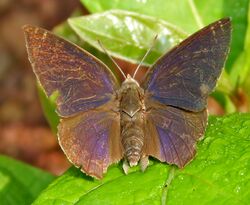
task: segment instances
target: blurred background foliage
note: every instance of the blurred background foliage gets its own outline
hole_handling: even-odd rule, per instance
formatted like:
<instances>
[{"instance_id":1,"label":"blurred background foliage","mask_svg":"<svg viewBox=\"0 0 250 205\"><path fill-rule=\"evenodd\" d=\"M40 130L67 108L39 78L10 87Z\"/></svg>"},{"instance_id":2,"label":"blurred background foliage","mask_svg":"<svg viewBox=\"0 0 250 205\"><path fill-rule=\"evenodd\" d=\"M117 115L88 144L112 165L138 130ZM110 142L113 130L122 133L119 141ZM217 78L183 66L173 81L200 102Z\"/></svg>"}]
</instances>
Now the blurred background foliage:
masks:
<instances>
[{"instance_id":1,"label":"blurred background foliage","mask_svg":"<svg viewBox=\"0 0 250 205\"><path fill-rule=\"evenodd\" d=\"M5 154L24 161L48 171L56 175L63 173L70 165L58 146L55 135L59 119L55 112L55 100L53 96L48 99L39 87L37 93L36 81L27 58L21 27L25 24L32 24L52 30L57 34L79 45L93 54L107 64L121 82L123 78L96 42L100 40L104 46L126 73L133 73L137 63L141 60L147 49L151 46L154 36L158 34L157 41L151 53L146 59L142 68L136 78L140 81L148 68L157 58L189 35L206 25L223 17L231 16L233 25L231 50L222 75L215 91L208 100L208 110L211 115L222 115L240 112L250 112L250 21L249 0L177 0L173 1L167 0L111 0L107 1L97 0L52 0L48 1L40 0L1 0L0 5L0 133L0 154ZM12 166L39 182L34 192L25 189L31 184L19 180L12 170L6 170L4 166L0 166L0 180L7 183L8 180L18 181L18 189L23 189L20 199L10 195L6 204L14 198L14 203L24 204L22 196L32 201L47 184L54 179L52 175L18 163L4 157L0 159L0 165ZM11 186L7 190L17 190ZM40 180L37 175L43 176ZM48 126L47 121L54 132Z\"/></svg>"}]
</instances>

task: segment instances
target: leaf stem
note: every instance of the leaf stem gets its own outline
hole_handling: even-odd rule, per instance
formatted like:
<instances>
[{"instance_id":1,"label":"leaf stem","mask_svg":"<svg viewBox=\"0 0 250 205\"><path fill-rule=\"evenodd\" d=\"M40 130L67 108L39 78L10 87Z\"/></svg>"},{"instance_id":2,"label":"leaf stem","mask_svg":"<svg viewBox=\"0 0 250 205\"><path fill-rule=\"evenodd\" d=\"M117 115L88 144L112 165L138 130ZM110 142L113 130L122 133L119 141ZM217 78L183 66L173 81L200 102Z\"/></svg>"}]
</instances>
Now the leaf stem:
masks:
<instances>
[{"instance_id":1,"label":"leaf stem","mask_svg":"<svg viewBox=\"0 0 250 205\"><path fill-rule=\"evenodd\" d=\"M176 168L175 166L171 166L170 170L169 171L168 177L166 181L165 185L163 189L161 203L162 205L166 205L167 199L168 190L172 181L173 180L175 176L175 172Z\"/></svg>"},{"instance_id":2,"label":"leaf stem","mask_svg":"<svg viewBox=\"0 0 250 205\"><path fill-rule=\"evenodd\" d=\"M196 7L193 0L188 0L189 6L190 6L195 19L198 26L200 28L204 27L204 24L201 18L201 16L200 16Z\"/></svg>"}]
</instances>

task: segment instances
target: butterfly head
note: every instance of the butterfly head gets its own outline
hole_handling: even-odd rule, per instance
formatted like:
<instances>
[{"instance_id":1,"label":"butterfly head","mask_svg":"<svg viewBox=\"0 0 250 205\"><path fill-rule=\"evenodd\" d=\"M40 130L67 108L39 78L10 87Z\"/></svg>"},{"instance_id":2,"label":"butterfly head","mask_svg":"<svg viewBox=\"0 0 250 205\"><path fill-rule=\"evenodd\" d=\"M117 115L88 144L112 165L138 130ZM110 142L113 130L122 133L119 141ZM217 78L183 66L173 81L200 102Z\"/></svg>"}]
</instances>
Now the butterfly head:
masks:
<instances>
[{"instance_id":1,"label":"butterfly head","mask_svg":"<svg viewBox=\"0 0 250 205\"><path fill-rule=\"evenodd\" d=\"M130 74L127 74L127 76L125 80L123 81L122 86L122 87L128 85L136 85L134 86L140 87L139 83L132 77L131 78Z\"/></svg>"},{"instance_id":2,"label":"butterfly head","mask_svg":"<svg viewBox=\"0 0 250 205\"><path fill-rule=\"evenodd\" d=\"M120 91L121 95L125 95L123 94L128 93L128 91L132 90L142 92L139 83L132 77L128 74L126 78L123 82L121 86Z\"/></svg>"}]
</instances>

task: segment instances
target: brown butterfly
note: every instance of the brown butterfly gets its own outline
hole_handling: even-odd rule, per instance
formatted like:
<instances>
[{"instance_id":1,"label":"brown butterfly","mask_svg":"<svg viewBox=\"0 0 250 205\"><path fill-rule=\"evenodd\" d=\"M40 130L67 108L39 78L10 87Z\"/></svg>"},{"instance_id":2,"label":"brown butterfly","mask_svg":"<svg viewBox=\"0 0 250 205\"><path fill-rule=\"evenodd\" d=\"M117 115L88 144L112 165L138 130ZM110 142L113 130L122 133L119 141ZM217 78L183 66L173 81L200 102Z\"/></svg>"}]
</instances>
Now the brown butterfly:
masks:
<instances>
[{"instance_id":1,"label":"brown butterfly","mask_svg":"<svg viewBox=\"0 0 250 205\"><path fill-rule=\"evenodd\" d=\"M28 25L24 27L26 42L29 58L36 76L48 96L58 91L57 106L57 112L61 119L58 129L59 144L70 161L88 175L98 178L102 178L109 165L124 158L124 169L126 173L129 166L135 166L140 161L142 170L145 170L148 164L148 157L151 156L169 164L175 164L182 169L194 156L196 142L203 136L207 122L207 114L206 105L208 95L212 92L221 73L228 53L231 35L231 22L229 18L225 18L211 24L192 35L158 59L156 63L149 69L141 86L134 78L128 76L120 86L109 69L100 61L84 50L44 29Z\"/></svg>"}]
</instances>

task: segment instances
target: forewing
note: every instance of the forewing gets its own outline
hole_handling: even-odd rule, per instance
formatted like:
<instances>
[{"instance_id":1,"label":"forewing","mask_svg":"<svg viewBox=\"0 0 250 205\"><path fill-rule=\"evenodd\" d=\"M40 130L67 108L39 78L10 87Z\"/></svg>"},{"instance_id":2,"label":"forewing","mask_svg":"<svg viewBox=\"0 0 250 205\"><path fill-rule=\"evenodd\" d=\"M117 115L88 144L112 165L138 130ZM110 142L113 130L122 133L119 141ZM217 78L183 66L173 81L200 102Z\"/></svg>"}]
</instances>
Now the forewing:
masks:
<instances>
[{"instance_id":1,"label":"forewing","mask_svg":"<svg viewBox=\"0 0 250 205\"><path fill-rule=\"evenodd\" d=\"M192 35L159 59L148 72L142 86L146 91L147 95L164 104L178 107L192 111L202 111L206 106L206 101L208 96L213 90L220 75L229 50L229 47L231 35L231 23L229 18L226 18L211 24Z\"/></svg>"},{"instance_id":2,"label":"forewing","mask_svg":"<svg viewBox=\"0 0 250 205\"><path fill-rule=\"evenodd\" d=\"M93 56L77 46L63 39L56 36L50 32L41 28L28 25L24 27L24 30L26 42L29 58L35 73L40 83L49 97L52 94L57 91L59 95L57 100L58 112L61 116L71 116L80 111L85 111L99 106L109 101L112 95L117 88L118 84L115 78L106 66Z\"/></svg>"},{"instance_id":3,"label":"forewing","mask_svg":"<svg viewBox=\"0 0 250 205\"><path fill-rule=\"evenodd\" d=\"M122 151L120 137L120 121L119 114L112 111L92 110L93 111L88 111L73 117L62 119L58 128L58 132L59 142L64 152L68 158L75 166L80 167L82 171L89 175L100 179L106 171L109 165L120 160L122 157Z\"/></svg>"},{"instance_id":4,"label":"forewing","mask_svg":"<svg viewBox=\"0 0 250 205\"><path fill-rule=\"evenodd\" d=\"M197 141L203 136L207 122L207 111L205 110L198 112L193 112L187 111L173 107L169 106L165 106L154 104L151 108L146 114L146 139L145 144L144 155L149 155L154 157L158 159L163 162L166 162L170 164L175 164L181 168L185 166L190 160L192 160L196 152L195 147Z\"/></svg>"}]
</instances>

